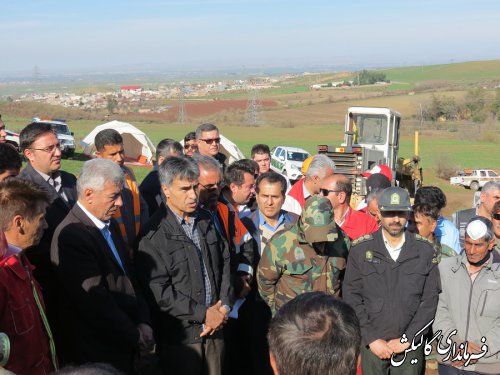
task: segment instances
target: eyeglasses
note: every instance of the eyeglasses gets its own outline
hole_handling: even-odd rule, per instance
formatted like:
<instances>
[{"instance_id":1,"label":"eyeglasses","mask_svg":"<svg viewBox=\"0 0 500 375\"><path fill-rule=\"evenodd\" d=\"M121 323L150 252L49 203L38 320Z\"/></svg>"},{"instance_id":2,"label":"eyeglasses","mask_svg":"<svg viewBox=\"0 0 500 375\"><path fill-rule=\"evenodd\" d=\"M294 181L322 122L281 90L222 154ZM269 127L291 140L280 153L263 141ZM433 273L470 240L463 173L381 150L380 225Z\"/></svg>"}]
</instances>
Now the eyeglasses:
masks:
<instances>
[{"instance_id":1,"label":"eyeglasses","mask_svg":"<svg viewBox=\"0 0 500 375\"><path fill-rule=\"evenodd\" d=\"M321 195L326 197L327 196L328 196L330 192L332 192L337 193L342 191L334 190L324 189L320 189L320 191Z\"/></svg>"},{"instance_id":2,"label":"eyeglasses","mask_svg":"<svg viewBox=\"0 0 500 375\"><path fill-rule=\"evenodd\" d=\"M31 150L35 150L42 151L47 153L51 153L54 152L56 148L59 150L61 149L60 143L58 143L42 148L31 148Z\"/></svg>"},{"instance_id":3,"label":"eyeglasses","mask_svg":"<svg viewBox=\"0 0 500 375\"><path fill-rule=\"evenodd\" d=\"M200 183L198 184L201 186L206 190L208 191L212 191L218 189L220 189L222 187L223 183L221 181L215 184L204 185Z\"/></svg>"},{"instance_id":4,"label":"eyeglasses","mask_svg":"<svg viewBox=\"0 0 500 375\"><path fill-rule=\"evenodd\" d=\"M200 139L200 140L205 142L206 143L210 145L215 142L216 143L220 144L220 142L221 138L219 137L220 138L206 139Z\"/></svg>"},{"instance_id":5,"label":"eyeglasses","mask_svg":"<svg viewBox=\"0 0 500 375\"><path fill-rule=\"evenodd\" d=\"M199 148L198 147L196 144L185 144L184 147L184 149L191 149L195 150Z\"/></svg>"},{"instance_id":6,"label":"eyeglasses","mask_svg":"<svg viewBox=\"0 0 500 375\"><path fill-rule=\"evenodd\" d=\"M496 220L500 220L500 213L494 213L493 215L492 213L492 218Z\"/></svg>"}]
</instances>

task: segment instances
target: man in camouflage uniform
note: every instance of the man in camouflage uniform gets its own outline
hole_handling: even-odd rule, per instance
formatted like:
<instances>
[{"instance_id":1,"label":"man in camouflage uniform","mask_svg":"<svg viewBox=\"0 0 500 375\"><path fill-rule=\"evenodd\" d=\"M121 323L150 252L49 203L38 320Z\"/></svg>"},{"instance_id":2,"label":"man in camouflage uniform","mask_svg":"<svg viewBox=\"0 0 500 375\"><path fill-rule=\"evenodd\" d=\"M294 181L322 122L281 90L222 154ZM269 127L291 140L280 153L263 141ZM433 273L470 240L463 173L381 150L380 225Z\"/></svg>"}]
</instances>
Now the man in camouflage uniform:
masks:
<instances>
[{"instance_id":1,"label":"man in camouflage uniform","mask_svg":"<svg viewBox=\"0 0 500 375\"><path fill-rule=\"evenodd\" d=\"M345 269L347 256L350 246L350 240L335 222L331 203L327 198L319 196L311 196L306 202L300 218L295 224L277 233L266 245L259 264L257 279L260 294L269 306L274 315L284 304L300 294L313 291L322 291L334 294L339 293L341 272Z\"/></svg>"}]
</instances>

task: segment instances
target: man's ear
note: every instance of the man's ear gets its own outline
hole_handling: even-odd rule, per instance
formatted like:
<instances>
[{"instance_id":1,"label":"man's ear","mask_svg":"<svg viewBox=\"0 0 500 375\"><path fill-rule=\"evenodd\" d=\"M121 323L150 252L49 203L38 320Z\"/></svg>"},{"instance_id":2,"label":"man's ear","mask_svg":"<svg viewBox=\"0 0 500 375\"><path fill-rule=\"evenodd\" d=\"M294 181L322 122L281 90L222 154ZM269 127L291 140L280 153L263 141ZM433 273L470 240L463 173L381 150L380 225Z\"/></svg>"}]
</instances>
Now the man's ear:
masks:
<instances>
[{"instance_id":1,"label":"man's ear","mask_svg":"<svg viewBox=\"0 0 500 375\"><path fill-rule=\"evenodd\" d=\"M279 375L275 358L272 352L270 351L269 350L270 362L274 375Z\"/></svg>"},{"instance_id":2,"label":"man's ear","mask_svg":"<svg viewBox=\"0 0 500 375\"><path fill-rule=\"evenodd\" d=\"M32 151L33 150L31 150L27 148L27 149L24 150L23 153L26 159L30 162L34 159L34 155Z\"/></svg>"},{"instance_id":3,"label":"man's ear","mask_svg":"<svg viewBox=\"0 0 500 375\"><path fill-rule=\"evenodd\" d=\"M167 186L163 185L161 185L162 193L163 191L164 196L168 199L170 195L170 190Z\"/></svg>"},{"instance_id":4,"label":"man's ear","mask_svg":"<svg viewBox=\"0 0 500 375\"><path fill-rule=\"evenodd\" d=\"M488 245L488 250L492 250L495 244L495 238L492 238L489 244Z\"/></svg>"}]
</instances>

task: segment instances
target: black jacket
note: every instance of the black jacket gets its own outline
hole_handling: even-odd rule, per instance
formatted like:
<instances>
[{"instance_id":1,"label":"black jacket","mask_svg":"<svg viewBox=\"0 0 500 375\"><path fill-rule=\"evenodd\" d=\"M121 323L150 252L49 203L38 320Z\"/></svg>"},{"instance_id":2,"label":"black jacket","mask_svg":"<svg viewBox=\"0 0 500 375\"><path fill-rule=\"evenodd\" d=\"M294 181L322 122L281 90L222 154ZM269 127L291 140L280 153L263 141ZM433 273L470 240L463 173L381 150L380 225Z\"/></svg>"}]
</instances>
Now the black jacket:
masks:
<instances>
[{"instance_id":1,"label":"black jacket","mask_svg":"<svg viewBox=\"0 0 500 375\"><path fill-rule=\"evenodd\" d=\"M136 281L134 269L131 264L116 222L111 221L110 229L115 246L125 269L124 273L102 233L77 204L56 230L52 241L51 258L59 284L58 321L60 335L56 339L57 350L63 364L72 363L81 364L89 362L107 362L128 373L132 373L132 362L134 353L138 347L139 336L137 326L140 322L150 324L148 308Z\"/></svg>"},{"instance_id":2,"label":"black jacket","mask_svg":"<svg viewBox=\"0 0 500 375\"><path fill-rule=\"evenodd\" d=\"M202 341L200 335L207 308L204 299L204 283L196 248L194 244L184 231L171 210L164 203L152 217L140 242L136 256L136 263L140 280L147 290L151 308L154 314L154 327L160 345L197 343ZM203 256L210 281L212 295L211 306L219 300L230 306L229 296L230 284L230 263L228 246L217 231L209 213L198 208L196 222Z\"/></svg>"},{"instance_id":3,"label":"black jacket","mask_svg":"<svg viewBox=\"0 0 500 375\"><path fill-rule=\"evenodd\" d=\"M26 250L26 254L29 260L35 267L34 275L38 282L40 283L49 314L52 306L53 300L54 277L50 259L50 249L53 235L56 228L63 220L77 201L76 182L76 177L69 173L63 171L59 171L61 176L61 189L65 194L69 202L66 202L50 184L32 167L28 162L25 167L18 176L18 178L36 183L46 191L49 197L50 204L47 208L45 217L48 226L45 230L39 244L31 247Z\"/></svg>"},{"instance_id":4,"label":"black jacket","mask_svg":"<svg viewBox=\"0 0 500 375\"><path fill-rule=\"evenodd\" d=\"M422 237L405 231L405 242L397 261L393 261L384 245L381 228L375 233L361 237L354 242L349 254L343 288L344 300L354 308L360 322L363 344L367 345L377 339L388 340L401 337L405 332L410 342L416 334L434 318L437 306L439 289L439 272L433 257L434 250L432 244Z\"/></svg>"},{"instance_id":5,"label":"black jacket","mask_svg":"<svg viewBox=\"0 0 500 375\"><path fill-rule=\"evenodd\" d=\"M148 174L144 179L140 185L139 190L146 203L148 207L149 217L152 217L155 212L159 208L162 201L161 184L160 185L158 170L155 169Z\"/></svg>"}]
</instances>

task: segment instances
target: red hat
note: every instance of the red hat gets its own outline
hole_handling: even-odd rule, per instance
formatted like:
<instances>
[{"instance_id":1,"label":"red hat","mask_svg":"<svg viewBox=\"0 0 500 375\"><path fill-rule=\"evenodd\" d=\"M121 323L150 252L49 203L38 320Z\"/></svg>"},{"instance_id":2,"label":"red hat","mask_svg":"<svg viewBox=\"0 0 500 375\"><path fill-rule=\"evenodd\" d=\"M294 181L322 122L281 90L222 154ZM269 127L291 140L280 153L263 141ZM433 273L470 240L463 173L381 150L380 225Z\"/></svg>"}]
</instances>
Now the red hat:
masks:
<instances>
[{"instance_id":1,"label":"red hat","mask_svg":"<svg viewBox=\"0 0 500 375\"><path fill-rule=\"evenodd\" d=\"M391 181L393 180L392 170L386 165L375 165L371 170L360 174L364 177L369 177L373 174L379 173L385 176Z\"/></svg>"}]
</instances>

